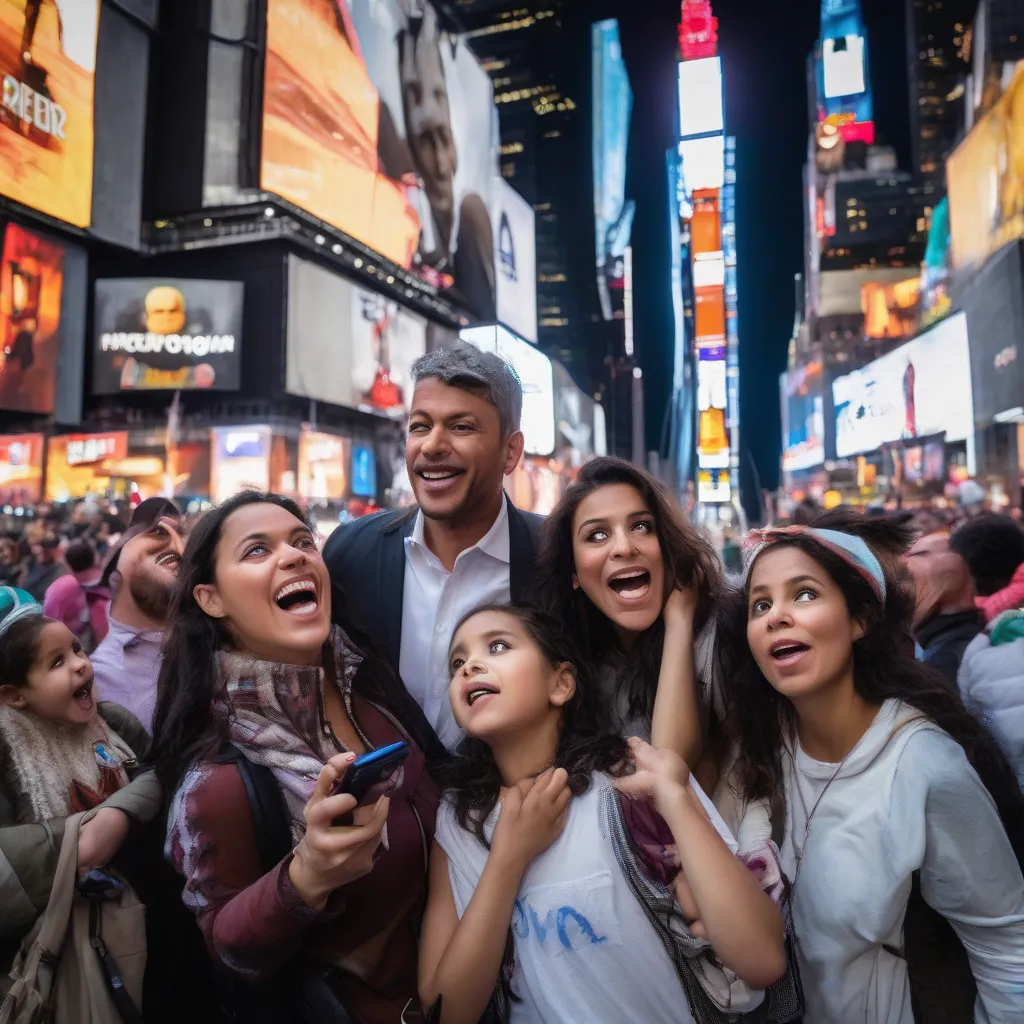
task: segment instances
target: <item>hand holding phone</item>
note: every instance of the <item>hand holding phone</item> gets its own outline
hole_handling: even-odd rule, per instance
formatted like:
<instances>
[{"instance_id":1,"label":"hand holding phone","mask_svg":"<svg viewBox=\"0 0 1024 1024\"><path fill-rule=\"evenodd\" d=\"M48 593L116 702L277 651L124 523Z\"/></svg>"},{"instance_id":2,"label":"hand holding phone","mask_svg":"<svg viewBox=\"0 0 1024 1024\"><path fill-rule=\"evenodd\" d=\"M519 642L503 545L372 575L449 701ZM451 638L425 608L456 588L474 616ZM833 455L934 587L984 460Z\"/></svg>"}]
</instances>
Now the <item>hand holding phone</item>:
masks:
<instances>
[{"instance_id":1,"label":"hand holding phone","mask_svg":"<svg viewBox=\"0 0 1024 1024\"><path fill-rule=\"evenodd\" d=\"M379 797L397 769L409 754L409 746L404 742L399 742L369 752L359 758L347 768L345 772L332 789L331 796L346 793L356 798L357 804L369 802L368 797ZM352 814L347 814L336 820L334 825L352 825Z\"/></svg>"}]
</instances>

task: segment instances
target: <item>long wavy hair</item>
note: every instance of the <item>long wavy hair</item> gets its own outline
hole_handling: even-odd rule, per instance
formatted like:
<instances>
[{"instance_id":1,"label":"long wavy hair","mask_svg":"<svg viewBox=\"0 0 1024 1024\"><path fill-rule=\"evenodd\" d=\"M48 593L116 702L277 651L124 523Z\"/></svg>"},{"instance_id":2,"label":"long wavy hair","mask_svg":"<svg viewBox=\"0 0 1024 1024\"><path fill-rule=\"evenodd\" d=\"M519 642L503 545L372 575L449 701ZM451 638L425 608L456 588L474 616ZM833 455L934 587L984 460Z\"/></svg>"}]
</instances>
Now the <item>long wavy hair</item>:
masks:
<instances>
[{"instance_id":1,"label":"long wavy hair","mask_svg":"<svg viewBox=\"0 0 1024 1024\"><path fill-rule=\"evenodd\" d=\"M691 524L665 488L648 473L617 457L599 457L585 464L542 527L537 571L532 601L547 614L574 629L583 655L592 667L599 666L618 645L618 634L613 624L572 581L576 570L573 551L574 517L583 500L597 491L608 486L625 485L635 489L653 516L665 568L667 598L674 588L694 588L699 594L693 629L697 635L714 617L724 588L720 562L710 542ZM619 672L618 687L627 694L631 715L652 719L664 640L664 622L662 615L636 640ZM703 705L704 686L698 690Z\"/></svg>"},{"instance_id":2,"label":"long wavy hair","mask_svg":"<svg viewBox=\"0 0 1024 1024\"><path fill-rule=\"evenodd\" d=\"M148 760L153 764L168 800L187 769L197 761L217 756L228 741L228 722L213 713L213 703L220 684L217 665L217 651L234 648L234 640L223 621L205 614L193 595L197 586L215 582L216 553L226 521L239 509L254 504L270 504L285 510L302 523L307 522L298 505L288 497L247 489L201 516L189 533L170 607L169 624L164 636L152 746ZM363 654L371 648L368 640L348 619L343 597L337 587L332 588L332 622L339 623Z\"/></svg>"},{"instance_id":3,"label":"long wavy hair","mask_svg":"<svg viewBox=\"0 0 1024 1024\"><path fill-rule=\"evenodd\" d=\"M939 672L916 660L906 641L914 598L898 585L884 559L880 559L886 578L887 600L883 608L865 578L848 563L807 534L795 534L773 542L768 551L783 546L795 547L817 561L843 593L850 616L865 627L864 636L852 644L855 692L873 705L895 698L918 710L958 742L994 800L1011 842L1019 858L1024 850L1024 798L1008 760L988 730L964 705ZM797 719L793 704L772 687L761 671L748 644L749 582L741 593L733 596L722 620L721 647L724 653L730 720L739 749L738 776L747 799L781 800L783 790L782 757L784 748L795 740ZM891 554L907 539L905 528L882 520L870 520L851 512L833 512L816 520L813 526L859 535L870 545Z\"/></svg>"}]
</instances>

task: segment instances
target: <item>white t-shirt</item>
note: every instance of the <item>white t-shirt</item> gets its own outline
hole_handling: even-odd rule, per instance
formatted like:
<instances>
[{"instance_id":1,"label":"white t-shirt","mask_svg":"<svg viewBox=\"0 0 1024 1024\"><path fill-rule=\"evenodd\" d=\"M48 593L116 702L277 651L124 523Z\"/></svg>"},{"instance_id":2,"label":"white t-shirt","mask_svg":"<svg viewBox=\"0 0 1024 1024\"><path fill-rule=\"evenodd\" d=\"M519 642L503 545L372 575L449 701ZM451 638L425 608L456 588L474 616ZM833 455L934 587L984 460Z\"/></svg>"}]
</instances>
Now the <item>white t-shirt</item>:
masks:
<instances>
[{"instance_id":1,"label":"white t-shirt","mask_svg":"<svg viewBox=\"0 0 1024 1024\"><path fill-rule=\"evenodd\" d=\"M557 841L532 862L523 879L511 921L516 953L512 989L520 1001L511 1003L511 1024L692 1024L693 1019L682 984L663 944L625 878L600 816L601 795L613 784L609 776L597 775L586 794L572 799L565 827ZM473 834L460 828L449 800L443 800L437 818L436 839L448 858L451 887L460 919L466 909L484 868L489 853ZM485 832L490 838L500 813L500 803L486 822ZM712 819L732 850L736 845L716 814Z\"/></svg>"},{"instance_id":2,"label":"white t-shirt","mask_svg":"<svg viewBox=\"0 0 1024 1024\"><path fill-rule=\"evenodd\" d=\"M794 758L784 758L788 818L781 865L793 884L793 913L799 963L807 1005L806 1021L816 1024L914 1024L906 961L884 950L883 945L901 948L903 923L914 871L919 870L924 899L950 921L967 952L978 989L975 1019L978 1024L1020 1024L1024 1019L1024 879L991 797L959 746L949 735L900 701L888 700L842 767L812 760L798 746Z\"/></svg>"},{"instance_id":3,"label":"white t-shirt","mask_svg":"<svg viewBox=\"0 0 1024 1024\"><path fill-rule=\"evenodd\" d=\"M405 562L399 675L447 749L455 749L464 735L455 720L448 696L450 679L447 657L452 634L462 617L475 608L489 603L507 603L510 599L510 538L507 500L502 499L500 514L488 533L475 545L459 554L450 574L425 544L423 514L418 512L412 535L405 542Z\"/></svg>"}]
</instances>

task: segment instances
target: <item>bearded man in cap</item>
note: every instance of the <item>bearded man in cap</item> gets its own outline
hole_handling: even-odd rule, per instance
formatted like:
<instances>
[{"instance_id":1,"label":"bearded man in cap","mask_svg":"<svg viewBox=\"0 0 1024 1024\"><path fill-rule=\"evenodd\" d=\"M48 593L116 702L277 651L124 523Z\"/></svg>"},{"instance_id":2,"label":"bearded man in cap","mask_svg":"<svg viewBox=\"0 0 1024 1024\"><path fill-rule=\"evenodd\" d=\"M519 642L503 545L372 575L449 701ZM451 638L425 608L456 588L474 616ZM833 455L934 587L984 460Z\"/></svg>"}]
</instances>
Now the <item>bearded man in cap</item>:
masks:
<instances>
[{"instance_id":1,"label":"bearded man in cap","mask_svg":"<svg viewBox=\"0 0 1024 1024\"><path fill-rule=\"evenodd\" d=\"M128 709L151 733L161 661L161 648L171 597L184 547L180 512L172 502L162 497L144 500L136 509L130 524L107 563L101 583L110 588L112 597L109 615L109 633L91 656L97 699L117 703Z\"/></svg>"}]
</instances>

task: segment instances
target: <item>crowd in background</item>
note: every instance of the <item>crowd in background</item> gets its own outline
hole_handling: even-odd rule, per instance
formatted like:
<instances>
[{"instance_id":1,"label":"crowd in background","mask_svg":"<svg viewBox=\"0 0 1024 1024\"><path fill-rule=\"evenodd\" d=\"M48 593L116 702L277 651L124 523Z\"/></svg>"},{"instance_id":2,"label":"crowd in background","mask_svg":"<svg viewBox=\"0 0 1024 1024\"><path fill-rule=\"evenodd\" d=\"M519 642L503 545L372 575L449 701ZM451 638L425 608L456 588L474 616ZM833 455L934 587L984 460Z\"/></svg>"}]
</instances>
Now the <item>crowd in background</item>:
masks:
<instances>
[{"instance_id":1,"label":"crowd in background","mask_svg":"<svg viewBox=\"0 0 1024 1024\"><path fill-rule=\"evenodd\" d=\"M145 500L122 522L79 504L65 522L45 515L2 543L6 584L0 591L0 961L11 972L0 1020L27 1024L39 998L82 1020L182 1020L413 1022L726 1021L905 1024L934 1019L1010 1024L1024 1015L1024 534L1014 518L965 507L952 523L929 512L877 514L800 505L789 518L727 540L721 555L655 478L619 458L591 460L545 519L516 509L502 486L523 455L522 387L504 361L459 344L417 362L405 456L418 503L339 526L322 549L299 507L285 496L246 491L190 520L166 498ZM76 901L89 907L56 956L70 967L50 974L37 942ZM354 781L378 758L394 759L366 793ZM84 1016L76 976L103 1011ZM121 916L142 902L147 922ZM106 953L90 962L98 930Z\"/></svg>"}]
</instances>

